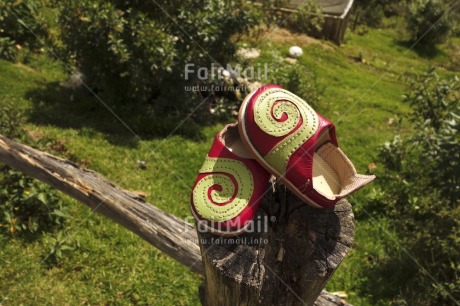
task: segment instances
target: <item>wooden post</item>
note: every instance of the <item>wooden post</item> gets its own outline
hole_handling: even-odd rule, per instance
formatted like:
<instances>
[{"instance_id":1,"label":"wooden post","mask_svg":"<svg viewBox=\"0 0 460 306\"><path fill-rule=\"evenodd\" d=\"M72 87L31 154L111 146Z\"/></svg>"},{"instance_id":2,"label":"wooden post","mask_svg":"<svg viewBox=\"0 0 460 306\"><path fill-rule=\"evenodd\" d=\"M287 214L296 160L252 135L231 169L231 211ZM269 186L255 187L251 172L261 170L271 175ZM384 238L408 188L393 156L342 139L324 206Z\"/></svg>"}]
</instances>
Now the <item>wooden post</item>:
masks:
<instances>
[{"instance_id":1,"label":"wooden post","mask_svg":"<svg viewBox=\"0 0 460 306\"><path fill-rule=\"evenodd\" d=\"M255 220L257 220L256 232L248 233L232 238L224 238L205 233L199 233L201 250L206 280L200 290L202 304L207 306L222 305L302 305L345 305L340 299L330 300L317 299L324 286L345 256L352 244L354 236L354 226L351 205L345 200L340 201L333 209L316 209L305 205L281 184L273 184L273 190L268 192L264 198Z\"/></svg>"},{"instance_id":2,"label":"wooden post","mask_svg":"<svg viewBox=\"0 0 460 306\"><path fill-rule=\"evenodd\" d=\"M206 290L205 285L199 290L202 299L207 291L215 302L218 287L213 284L213 278L222 279L222 286L231 286L233 283L224 270L219 277L219 265L213 263L213 259L222 258L227 266L230 262L230 249L241 250L247 248L249 257L258 254L258 250L249 248L248 245L234 245L227 247L221 247L200 253L198 238L194 226L149 204L135 194L120 188L96 172L83 168L71 162L13 141L0 135L0 161L50 185L83 203L95 211L109 218L123 226L190 269L200 274L205 274L201 254L206 261L208 282L213 290ZM306 208L294 209L298 203L292 203L284 190L285 199L281 201L276 199L283 196L283 192L270 194L261 208L267 209L267 213L259 212L259 216L279 216L279 220L270 225L269 233L257 233L253 235L266 235L275 246L281 244L289 247L297 244L288 242L294 239L304 240L303 232L295 233L298 223L286 223L286 212L293 220L297 220L292 210L302 212ZM339 233L345 235L343 230L338 231L331 225L330 230L314 225L328 220L330 212L319 210L319 219L311 221L311 229L328 233L333 240L348 242L347 238L340 239L335 238ZM315 303L319 306L349 305L342 300L323 290ZM335 211L339 219L352 226L352 221L346 222L342 214L352 217L349 204L345 202L344 206L338 206ZM254 302L257 292L257 280L248 280L251 285L242 285L243 290L251 290L247 296ZM250 261L238 250L239 257L234 257L233 266L247 267ZM263 267L276 248L260 247L267 250L267 259L257 255L258 262L253 267ZM313 282L319 285L330 275L328 266L324 266L319 270L326 271L320 282ZM339 262L345 254L351 241L343 249L344 253L339 256L340 260L332 260L327 263ZM283 234L282 228L290 224L289 236ZM286 260L281 260L282 268L287 259L293 257L288 249ZM320 252L324 252L326 244L320 243ZM315 257L329 254L313 252ZM347 237L352 237L353 228L351 226ZM289 238L285 241L277 241L278 237ZM273 276L267 275L271 281L276 280ZM299 223L299 230L306 227ZM325 264L320 259L317 264ZM269 298L268 294L264 293L263 297ZM220 305L209 302L208 305ZM282 202L288 205L277 205ZM311 237L318 235L312 232ZM223 251L220 257L218 250ZM291 258L291 262L299 262ZM273 304L266 299L267 304ZM274 302L279 300L276 296ZM289 207L288 213L285 207ZM323 234L317 233L323 238Z\"/></svg>"}]
</instances>

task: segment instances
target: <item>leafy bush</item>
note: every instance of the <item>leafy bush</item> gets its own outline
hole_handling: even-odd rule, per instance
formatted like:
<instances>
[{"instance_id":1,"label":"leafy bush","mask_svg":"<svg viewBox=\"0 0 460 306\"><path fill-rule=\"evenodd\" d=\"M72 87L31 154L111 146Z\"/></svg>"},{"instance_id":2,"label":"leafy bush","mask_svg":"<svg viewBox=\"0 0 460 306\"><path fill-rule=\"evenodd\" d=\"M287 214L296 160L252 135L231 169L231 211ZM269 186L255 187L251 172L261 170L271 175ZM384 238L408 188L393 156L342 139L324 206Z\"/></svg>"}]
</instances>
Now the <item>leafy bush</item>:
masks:
<instances>
[{"instance_id":1,"label":"leafy bush","mask_svg":"<svg viewBox=\"0 0 460 306\"><path fill-rule=\"evenodd\" d=\"M2 0L0 3L0 57L5 58L10 60L14 58L17 51L16 44L21 45L25 45L30 48L34 49L40 46L40 42L36 39L46 37L48 32L44 17L40 14L39 9L43 4L43 1L31 0Z\"/></svg>"},{"instance_id":2,"label":"leafy bush","mask_svg":"<svg viewBox=\"0 0 460 306\"><path fill-rule=\"evenodd\" d=\"M49 186L31 178L26 176L20 172L11 169L8 167L4 166L0 168L0 207L0 231L14 235L15 234L21 232L31 233L49 231L56 228L62 227L65 223L67 217L60 198L53 192Z\"/></svg>"},{"instance_id":3,"label":"leafy bush","mask_svg":"<svg viewBox=\"0 0 460 306\"><path fill-rule=\"evenodd\" d=\"M352 28L356 29L357 25L362 25L372 27L377 27L381 26L384 18L396 15L401 15L405 14L406 1L386 0L355 0L353 4L352 15L351 19L352 21Z\"/></svg>"},{"instance_id":4,"label":"leafy bush","mask_svg":"<svg viewBox=\"0 0 460 306\"><path fill-rule=\"evenodd\" d=\"M409 8L407 25L413 41L421 40L419 44L427 46L434 44L444 43L453 29L454 25L448 5L445 1L439 0L413 0L410 4Z\"/></svg>"},{"instance_id":5,"label":"leafy bush","mask_svg":"<svg viewBox=\"0 0 460 306\"><path fill-rule=\"evenodd\" d=\"M210 67L214 61L224 64L233 56L235 49L232 39L236 35L244 32L258 21L250 6L244 1L209 0L203 1L128 1L115 0L107 1L86 0L80 1L73 0L60 3L60 15L61 31L67 55L86 77L86 81L106 100L115 104L132 103L139 104L145 113L153 110L148 104L155 105L154 113L183 113L192 109L203 100L203 95L185 91L183 86L197 84L197 75L192 75L189 80L185 80L184 69L186 63L194 63L196 71L199 67Z\"/></svg>"},{"instance_id":6,"label":"leafy bush","mask_svg":"<svg viewBox=\"0 0 460 306\"><path fill-rule=\"evenodd\" d=\"M277 84L299 96L312 106L317 107L319 106L323 89L317 82L315 73L298 64L291 65L282 64L284 65L279 66L270 74L271 78L268 83L272 83Z\"/></svg>"},{"instance_id":7,"label":"leafy bush","mask_svg":"<svg viewBox=\"0 0 460 306\"><path fill-rule=\"evenodd\" d=\"M452 7L451 12L451 17L454 24L452 31L452 35L458 37L460 37L460 7L459 5L455 5L457 6Z\"/></svg>"},{"instance_id":8,"label":"leafy bush","mask_svg":"<svg viewBox=\"0 0 460 306\"><path fill-rule=\"evenodd\" d=\"M315 0L309 0L305 2L305 3L298 7L298 11L290 15L287 20L287 27L296 32L318 35L322 30L324 23L324 16L321 8Z\"/></svg>"},{"instance_id":9,"label":"leafy bush","mask_svg":"<svg viewBox=\"0 0 460 306\"><path fill-rule=\"evenodd\" d=\"M67 217L61 200L57 194L47 185L31 178L18 171L16 171L5 165L0 165L0 232L13 235L17 233L39 233L62 227L65 223ZM22 115L16 108L11 105L6 105L0 112L0 133L11 139L17 139L26 140L27 138L25 133L21 126L23 119Z\"/></svg>"},{"instance_id":10,"label":"leafy bush","mask_svg":"<svg viewBox=\"0 0 460 306\"><path fill-rule=\"evenodd\" d=\"M24 132L22 128L22 124L24 123L24 118L21 112L11 103L6 103L0 110L0 134L1 134L10 139L20 139L24 136ZM10 98L8 97L4 97L5 100Z\"/></svg>"},{"instance_id":11,"label":"leafy bush","mask_svg":"<svg viewBox=\"0 0 460 306\"><path fill-rule=\"evenodd\" d=\"M424 271L420 270L414 275L412 281L400 285L405 289L405 293L413 296L414 301L409 304L420 305L447 305L450 301L446 289L455 299L460 299L460 260L457 247L460 242L460 93L460 82L457 76L451 79L442 79L432 70L426 74L417 78L412 85L412 90L404 99L409 102L413 110L410 119L413 125L413 135L406 137L397 136L392 142L388 142L382 147L380 155L384 168L379 178L381 188L378 199L371 207L374 212L387 215L401 236L403 244L417 261L442 285L434 284Z\"/></svg>"},{"instance_id":12,"label":"leafy bush","mask_svg":"<svg viewBox=\"0 0 460 306\"><path fill-rule=\"evenodd\" d=\"M373 0L369 1L363 0L359 0L354 2L353 17L352 15L353 23L353 29L355 29L358 24L373 27L377 27L381 25L382 20L385 16L383 6L379 0Z\"/></svg>"},{"instance_id":13,"label":"leafy bush","mask_svg":"<svg viewBox=\"0 0 460 306\"><path fill-rule=\"evenodd\" d=\"M16 49L14 40L13 40L8 37L0 37L0 58L2 58L8 60L12 60L16 57L17 49Z\"/></svg>"},{"instance_id":14,"label":"leafy bush","mask_svg":"<svg viewBox=\"0 0 460 306\"><path fill-rule=\"evenodd\" d=\"M59 263L74 251L80 248L80 241L76 238L69 235L64 232L66 231L58 231L54 237L49 237L45 240L48 246L48 253L43 257L44 261L49 267L53 267L59 265Z\"/></svg>"},{"instance_id":15,"label":"leafy bush","mask_svg":"<svg viewBox=\"0 0 460 306\"><path fill-rule=\"evenodd\" d=\"M406 16L408 3L410 0L399 1L395 0L355 0L353 3L352 11L350 19L352 31L358 29L358 33L366 33L368 27L378 28L384 26L383 22L386 17L399 16ZM363 27L358 27L359 24Z\"/></svg>"}]
</instances>

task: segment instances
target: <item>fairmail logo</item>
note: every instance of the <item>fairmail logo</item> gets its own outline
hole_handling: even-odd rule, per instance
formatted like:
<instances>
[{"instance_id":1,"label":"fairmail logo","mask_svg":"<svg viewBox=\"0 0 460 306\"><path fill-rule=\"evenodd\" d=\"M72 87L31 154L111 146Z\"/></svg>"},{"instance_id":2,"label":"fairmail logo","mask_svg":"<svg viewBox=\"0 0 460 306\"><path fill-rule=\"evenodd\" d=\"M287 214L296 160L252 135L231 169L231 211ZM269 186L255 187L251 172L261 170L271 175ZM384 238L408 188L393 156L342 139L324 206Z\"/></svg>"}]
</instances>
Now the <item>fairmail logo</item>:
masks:
<instances>
[{"instance_id":1,"label":"fairmail logo","mask_svg":"<svg viewBox=\"0 0 460 306\"><path fill-rule=\"evenodd\" d=\"M201 220L197 220L192 216L184 218L185 224L184 232L190 230L190 224L195 224L197 231L201 233L215 232L216 231L221 234L219 235L232 236L232 232L226 227L222 226L222 222L216 222ZM274 222L275 217L271 217L259 215L254 218L254 219L247 221L243 224L239 224L240 220L236 220L230 224L236 228L244 228L244 233L259 233L259 234L268 232L270 222Z\"/></svg>"},{"instance_id":2,"label":"fairmail logo","mask_svg":"<svg viewBox=\"0 0 460 306\"><path fill-rule=\"evenodd\" d=\"M184 76L185 80L196 78L203 81L212 79L216 79L220 80L229 79L234 78L232 79L242 78L250 80L258 80L267 79L268 72L270 71L268 63L259 63L255 66L250 66L243 68L239 63L234 66L228 64L224 67L218 64L212 63L210 67L198 67L193 63L187 63L184 68Z\"/></svg>"}]
</instances>

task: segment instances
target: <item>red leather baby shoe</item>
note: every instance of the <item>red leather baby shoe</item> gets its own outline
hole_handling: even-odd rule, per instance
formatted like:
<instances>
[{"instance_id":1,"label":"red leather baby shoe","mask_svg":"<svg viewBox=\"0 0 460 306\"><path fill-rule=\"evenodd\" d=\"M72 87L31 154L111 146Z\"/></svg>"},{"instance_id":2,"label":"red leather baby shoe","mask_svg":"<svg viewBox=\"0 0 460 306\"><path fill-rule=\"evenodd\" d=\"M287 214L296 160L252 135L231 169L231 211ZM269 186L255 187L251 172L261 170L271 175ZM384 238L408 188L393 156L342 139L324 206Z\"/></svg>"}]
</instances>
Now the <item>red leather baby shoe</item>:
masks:
<instances>
[{"instance_id":1,"label":"red leather baby shoe","mask_svg":"<svg viewBox=\"0 0 460 306\"><path fill-rule=\"evenodd\" d=\"M237 235L243 232L249 227L263 195L267 187L270 175L252 156L247 150L241 141L237 125L236 123L228 125L217 135L195 182L191 196L191 210L197 222L197 228L223 236Z\"/></svg>"},{"instance_id":2,"label":"red leather baby shoe","mask_svg":"<svg viewBox=\"0 0 460 306\"><path fill-rule=\"evenodd\" d=\"M316 207L332 207L342 198L371 182L376 176L361 175L357 173L352 163L338 146L334 125L320 115L303 100L294 94L276 85L268 85L260 88L248 95L240 108L239 117L239 128L242 141L260 164L272 174L278 177L293 192L306 203Z\"/></svg>"}]
</instances>

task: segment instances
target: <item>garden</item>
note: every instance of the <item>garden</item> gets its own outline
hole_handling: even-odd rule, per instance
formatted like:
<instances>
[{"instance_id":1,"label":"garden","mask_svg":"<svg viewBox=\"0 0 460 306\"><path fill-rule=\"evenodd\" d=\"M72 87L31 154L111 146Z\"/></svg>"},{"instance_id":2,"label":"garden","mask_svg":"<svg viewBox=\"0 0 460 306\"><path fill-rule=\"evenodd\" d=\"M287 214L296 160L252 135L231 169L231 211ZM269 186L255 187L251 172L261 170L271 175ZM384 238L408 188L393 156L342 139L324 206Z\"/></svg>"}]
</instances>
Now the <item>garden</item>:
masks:
<instances>
[{"instance_id":1,"label":"garden","mask_svg":"<svg viewBox=\"0 0 460 306\"><path fill-rule=\"evenodd\" d=\"M460 7L456 1L430 0L395 1L391 0L354 1L344 41L340 46L317 35L325 23L316 2L310 1L288 16L275 8L283 3L268 1L261 2L208 0L204 1L34 0L5 0L0 3L0 135L71 161L83 167L96 171L123 188L137 193L164 211L190 221L190 194L193 183L216 134L229 122L236 122L238 108L253 85L275 83L298 95L335 124L340 146L353 161L359 173L374 174L378 177L372 184L348 198L355 216L356 234L351 250L325 287L330 292L337 292L353 305L458 305L460 300L460 35ZM0 305L199 305L198 289L203 279L122 227L97 214L70 197L5 165L0 165ZM291 46L299 46L304 53L295 59L288 55ZM253 72L238 77L234 73L237 69Z\"/></svg>"}]
</instances>

